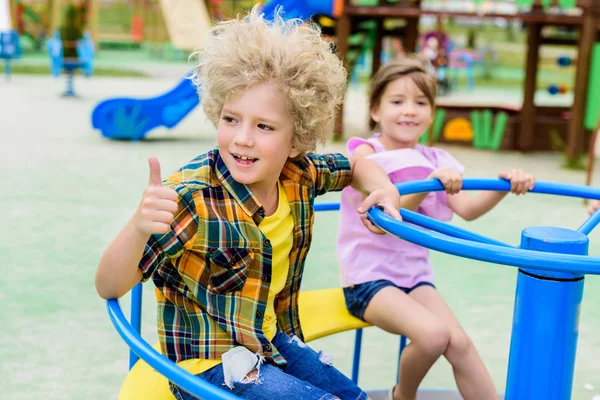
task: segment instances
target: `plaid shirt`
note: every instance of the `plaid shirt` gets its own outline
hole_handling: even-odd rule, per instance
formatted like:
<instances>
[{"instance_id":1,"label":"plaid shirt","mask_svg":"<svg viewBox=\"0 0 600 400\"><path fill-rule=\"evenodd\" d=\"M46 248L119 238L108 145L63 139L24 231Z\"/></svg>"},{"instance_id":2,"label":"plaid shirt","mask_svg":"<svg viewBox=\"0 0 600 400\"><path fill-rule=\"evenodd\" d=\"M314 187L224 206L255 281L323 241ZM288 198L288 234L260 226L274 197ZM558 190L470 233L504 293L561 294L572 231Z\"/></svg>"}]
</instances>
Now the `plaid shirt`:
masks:
<instances>
[{"instance_id":1,"label":"plaid shirt","mask_svg":"<svg viewBox=\"0 0 600 400\"><path fill-rule=\"evenodd\" d=\"M285 365L285 361L274 346L266 338L262 330L272 271L272 246L257 226L264 217L264 209L246 186L235 181L215 149L196 158L166 179L165 185L173 188L179 193L178 208L170 231L163 235L153 235L148 242L139 265L145 281L152 278L155 285L158 307L158 334L163 353L175 362L193 358L216 359L236 345L242 345L253 352L257 352L279 365ZM314 198L329 191L339 191L350 184L352 176L349 161L340 154L319 155L311 153L298 160L288 161L283 168L280 178L289 201L294 221L293 234L293 246L289 256L290 268L286 284L275 301L278 328L288 334L303 338L298 315L298 296L306 257L311 242L314 217Z\"/></svg>"}]
</instances>

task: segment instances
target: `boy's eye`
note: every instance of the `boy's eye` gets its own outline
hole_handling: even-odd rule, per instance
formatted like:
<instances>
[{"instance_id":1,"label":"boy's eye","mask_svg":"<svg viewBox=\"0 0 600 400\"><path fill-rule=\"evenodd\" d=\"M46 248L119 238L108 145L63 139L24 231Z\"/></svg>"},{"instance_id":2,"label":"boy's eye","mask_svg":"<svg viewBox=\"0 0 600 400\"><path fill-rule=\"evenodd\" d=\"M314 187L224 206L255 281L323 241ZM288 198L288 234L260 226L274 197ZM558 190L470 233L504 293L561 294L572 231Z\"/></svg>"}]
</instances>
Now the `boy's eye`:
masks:
<instances>
[{"instance_id":1,"label":"boy's eye","mask_svg":"<svg viewBox=\"0 0 600 400\"><path fill-rule=\"evenodd\" d=\"M267 131L270 131L275 130L273 128L267 125L263 124L259 124L257 125L259 129Z\"/></svg>"},{"instance_id":2,"label":"boy's eye","mask_svg":"<svg viewBox=\"0 0 600 400\"><path fill-rule=\"evenodd\" d=\"M396 104L397 105L402 104L402 101L400 100L396 100L392 101L392 104Z\"/></svg>"},{"instance_id":3,"label":"boy's eye","mask_svg":"<svg viewBox=\"0 0 600 400\"><path fill-rule=\"evenodd\" d=\"M226 116L223 116L222 119L227 122L229 123L237 121L232 117Z\"/></svg>"}]
</instances>

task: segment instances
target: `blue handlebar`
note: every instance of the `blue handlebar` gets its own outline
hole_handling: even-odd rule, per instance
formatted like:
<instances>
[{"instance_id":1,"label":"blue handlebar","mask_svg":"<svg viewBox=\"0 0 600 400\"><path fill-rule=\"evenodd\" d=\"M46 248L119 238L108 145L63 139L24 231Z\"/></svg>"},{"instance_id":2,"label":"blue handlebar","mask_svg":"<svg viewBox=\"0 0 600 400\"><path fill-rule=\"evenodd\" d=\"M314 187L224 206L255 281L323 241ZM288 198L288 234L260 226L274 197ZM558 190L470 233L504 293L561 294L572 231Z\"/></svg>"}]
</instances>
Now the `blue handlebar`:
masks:
<instances>
[{"instance_id":1,"label":"blue handlebar","mask_svg":"<svg viewBox=\"0 0 600 400\"><path fill-rule=\"evenodd\" d=\"M488 240L478 240L474 237L453 235L452 232L443 232L458 237L453 237L432 231L425 231L395 220L376 208L372 208L368 213L369 218L377 225L388 232L410 242L435 250L467 258L494 263L513 266L559 272L566 272L576 274L600 274L600 258L584 256L553 253L547 253L510 247L502 243L494 243L489 239L481 237ZM593 199L600 199L600 189L581 185L571 185L540 181L536 183L534 189L530 192ZM463 184L463 190L479 190L510 191L510 185L508 181L500 179L464 179ZM426 180L397 184L396 186L402 195L443 190L442 184L437 180ZM600 221L600 212L596 212L578 230L587 235ZM440 232L439 226L451 226L440 222L437 226L431 226Z\"/></svg>"}]
</instances>

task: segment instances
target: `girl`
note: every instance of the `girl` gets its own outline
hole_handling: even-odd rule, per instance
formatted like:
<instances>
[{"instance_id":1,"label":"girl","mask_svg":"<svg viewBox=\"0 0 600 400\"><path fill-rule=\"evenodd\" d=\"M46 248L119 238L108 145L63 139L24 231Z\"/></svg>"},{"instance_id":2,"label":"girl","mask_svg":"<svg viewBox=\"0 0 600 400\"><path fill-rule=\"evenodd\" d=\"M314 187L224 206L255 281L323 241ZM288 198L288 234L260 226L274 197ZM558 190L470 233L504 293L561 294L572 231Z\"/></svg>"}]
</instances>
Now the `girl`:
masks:
<instances>
[{"instance_id":1,"label":"girl","mask_svg":"<svg viewBox=\"0 0 600 400\"><path fill-rule=\"evenodd\" d=\"M358 191L347 188L342 191L340 227L338 237L338 253L347 308L353 315L389 332L407 336L411 341L402 354L399 382L390 392L390 399L403 400L415 399L418 386L430 368L441 355L445 356L452 366L459 391L465 399L485 400L498 398L493 383L472 342L433 285L433 273L428 254L428 250L392 236L373 236L360 223L370 224L365 215L358 216L355 210L364 197ZM381 69L373 78L370 89L370 127L378 132L368 139L352 138L347 144L350 155L371 159L382 166L394 183L431 178L439 179L446 191L402 196L401 207L447 222L455 212L466 220L474 220L489 211L503 199L506 192L483 192L475 197L461 191L463 166L444 150L418 144L418 140L432 124L435 106L436 86L434 79L427 74L424 63L413 57L405 57L394 61ZM534 178L521 170L500 171L499 176L511 182L511 192L522 195L534 187Z\"/></svg>"}]
</instances>

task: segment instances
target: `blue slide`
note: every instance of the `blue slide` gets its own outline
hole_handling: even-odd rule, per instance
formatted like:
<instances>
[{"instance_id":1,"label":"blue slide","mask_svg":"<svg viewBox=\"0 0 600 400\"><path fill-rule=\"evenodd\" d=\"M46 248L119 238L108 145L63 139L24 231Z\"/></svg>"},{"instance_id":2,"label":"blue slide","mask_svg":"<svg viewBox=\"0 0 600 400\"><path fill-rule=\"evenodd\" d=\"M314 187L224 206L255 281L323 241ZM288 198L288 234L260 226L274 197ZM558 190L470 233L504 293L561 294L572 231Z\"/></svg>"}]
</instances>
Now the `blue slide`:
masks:
<instances>
[{"instance_id":1,"label":"blue slide","mask_svg":"<svg viewBox=\"0 0 600 400\"><path fill-rule=\"evenodd\" d=\"M99 129L104 137L111 139L136 141L142 139L151 130L162 125L170 129L176 125L199 104L199 98L195 87L187 76L172 90L158 97L147 99L123 98L116 98L103 101L96 106L92 113L92 125L95 129Z\"/></svg>"},{"instance_id":2,"label":"blue slide","mask_svg":"<svg viewBox=\"0 0 600 400\"><path fill-rule=\"evenodd\" d=\"M110 139L138 141L143 139L148 132L157 127L164 126L170 129L174 127L200 103L196 88L188 78L184 78L177 86L170 91L158 97L146 99L124 98L107 99L99 103L92 112L92 126L96 129L100 130L103 136ZM283 17L287 19L296 18L308 19L314 14L332 15L333 0L272 0L264 7L263 11L268 19L272 18L275 8L282 5L284 12Z\"/></svg>"}]
</instances>

